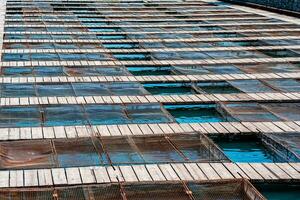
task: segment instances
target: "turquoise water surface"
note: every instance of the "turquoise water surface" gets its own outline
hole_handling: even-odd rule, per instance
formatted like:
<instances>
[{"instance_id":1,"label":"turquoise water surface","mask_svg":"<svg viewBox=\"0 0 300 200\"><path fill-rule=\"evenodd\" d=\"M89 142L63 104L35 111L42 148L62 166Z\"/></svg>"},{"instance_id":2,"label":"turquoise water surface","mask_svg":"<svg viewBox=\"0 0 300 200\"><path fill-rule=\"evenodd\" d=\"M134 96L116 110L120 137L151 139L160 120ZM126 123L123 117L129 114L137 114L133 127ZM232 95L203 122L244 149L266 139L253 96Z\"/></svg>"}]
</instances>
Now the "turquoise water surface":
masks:
<instances>
[{"instance_id":1,"label":"turquoise water surface","mask_svg":"<svg viewBox=\"0 0 300 200\"><path fill-rule=\"evenodd\" d=\"M203 104L199 105L165 105L164 107L168 110L178 123L191 123L210 122L218 122L225 121L225 119L220 115L216 109L216 106L213 104Z\"/></svg>"},{"instance_id":2,"label":"turquoise water surface","mask_svg":"<svg viewBox=\"0 0 300 200\"><path fill-rule=\"evenodd\" d=\"M248 138L241 138L232 140L228 139L215 139L215 141L224 152L229 159L230 159L234 162L282 162L282 159L273 152L268 149L263 144L259 139L247 137Z\"/></svg>"}]
</instances>

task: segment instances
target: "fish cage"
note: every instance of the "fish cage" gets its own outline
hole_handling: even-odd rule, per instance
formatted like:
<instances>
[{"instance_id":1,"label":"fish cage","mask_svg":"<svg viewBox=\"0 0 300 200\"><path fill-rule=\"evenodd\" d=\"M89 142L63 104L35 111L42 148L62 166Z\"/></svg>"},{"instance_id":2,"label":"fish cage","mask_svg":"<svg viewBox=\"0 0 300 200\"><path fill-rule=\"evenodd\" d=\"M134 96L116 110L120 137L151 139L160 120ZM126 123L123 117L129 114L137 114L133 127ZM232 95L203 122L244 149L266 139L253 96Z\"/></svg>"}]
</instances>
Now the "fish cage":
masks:
<instances>
[{"instance_id":1,"label":"fish cage","mask_svg":"<svg viewBox=\"0 0 300 200\"><path fill-rule=\"evenodd\" d=\"M2 67L1 70L1 75L4 76L34 76L38 77L43 76L126 76L131 75L130 73L125 67L121 66L107 66L103 67L99 66L92 67L84 66L77 67L73 66L38 66L33 66L31 67L27 66L25 67L17 66L15 67Z\"/></svg>"},{"instance_id":2,"label":"fish cage","mask_svg":"<svg viewBox=\"0 0 300 200\"><path fill-rule=\"evenodd\" d=\"M181 182L177 181L171 182L152 182L126 183L122 182L109 184L87 185L63 187L29 188L22 188L0 189L0 198L3 200L13 200L11 199L26 200L28 199L35 200L41 199L46 200L153 200L151 199L160 200L216 200L220 199L225 200L266 200L253 186L250 182L244 179L237 179L235 180L207 181L197 181Z\"/></svg>"},{"instance_id":3,"label":"fish cage","mask_svg":"<svg viewBox=\"0 0 300 200\"><path fill-rule=\"evenodd\" d=\"M138 95L144 95L149 94L142 86L141 84L134 82L122 82L106 83L88 82L80 83L73 83L22 83L16 84L6 83L0 84L0 97L4 98L15 97L43 97L47 96L48 97L53 96L57 97L62 96L109 96Z\"/></svg>"},{"instance_id":4,"label":"fish cage","mask_svg":"<svg viewBox=\"0 0 300 200\"><path fill-rule=\"evenodd\" d=\"M165 123L174 121L173 117L159 104L143 104L113 104L112 105L106 104L76 104L46 105L24 106L4 106L0 108L0 127L14 127L12 128L21 127L51 126L90 125L112 124L141 123Z\"/></svg>"},{"instance_id":5,"label":"fish cage","mask_svg":"<svg viewBox=\"0 0 300 200\"><path fill-rule=\"evenodd\" d=\"M295 132L289 132L291 133L287 133L281 134L283 133L277 133L261 134L262 141L270 148L278 154L285 158L288 162L300 162L300 138L299 133Z\"/></svg>"},{"instance_id":6,"label":"fish cage","mask_svg":"<svg viewBox=\"0 0 300 200\"><path fill-rule=\"evenodd\" d=\"M267 136L259 134L250 134L244 135L238 134L236 135L210 136L213 140L220 148L227 157L233 162L256 163L279 163L295 161L292 157L292 153L288 149L281 146L277 147L275 142L270 142Z\"/></svg>"},{"instance_id":7,"label":"fish cage","mask_svg":"<svg viewBox=\"0 0 300 200\"><path fill-rule=\"evenodd\" d=\"M229 162L229 160L221 150L206 136L200 133L191 133L187 135L171 135L149 136L140 136L114 137L113 139L109 137L101 137L65 139L33 140L35 141L20 141L0 142L1 155L0 160L0 169L22 169L39 168L62 167L102 166L112 165L135 164L168 163L191 162Z\"/></svg>"},{"instance_id":8,"label":"fish cage","mask_svg":"<svg viewBox=\"0 0 300 200\"><path fill-rule=\"evenodd\" d=\"M276 115L270 112L262 106L262 104L257 103L253 102L249 103L237 102L232 103L230 102L223 102L218 104L217 108L220 114L221 112L224 118L233 119L239 121L251 121L255 122L268 121L280 121L281 119Z\"/></svg>"}]
</instances>

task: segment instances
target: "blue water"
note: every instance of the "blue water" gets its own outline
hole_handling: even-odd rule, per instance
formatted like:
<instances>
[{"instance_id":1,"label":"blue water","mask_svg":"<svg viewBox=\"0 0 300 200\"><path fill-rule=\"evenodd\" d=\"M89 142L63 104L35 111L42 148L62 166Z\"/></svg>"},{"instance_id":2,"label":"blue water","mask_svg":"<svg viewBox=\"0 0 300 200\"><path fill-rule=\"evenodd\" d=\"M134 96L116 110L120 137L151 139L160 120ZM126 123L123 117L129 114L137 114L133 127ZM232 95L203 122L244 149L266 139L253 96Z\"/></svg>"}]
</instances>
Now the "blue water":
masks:
<instances>
[{"instance_id":1,"label":"blue water","mask_svg":"<svg viewBox=\"0 0 300 200\"><path fill-rule=\"evenodd\" d=\"M198 105L166 105L164 106L170 113L175 119L178 123L191 123L210 122L217 122L226 121L218 112L215 105L211 104L200 104Z\"/></svg>"},{"instance_id":2,"label":"blue water","mask_svg":"<svg viewBox=\"0 0 300 200\"><path fill-rule=\"evenodd\" d=\"M113 53L113 55L116 59L121 60L149 60L151 59L149 54L145 53Z\"/></svg>"},{"instance_id":3,"label":"blue water","mask_svg":"<svg viewBox=\"0 0 300 200\"><path fill-rule=\"evenodd\" d=\"M106 48L111 49L129 49L138 48L138 44L134 43L109 43L105 44L101 44Z\"/></svg>"},{"instance_id":4,"label":"blue water","mask_svg":"<svg viewBox=\"0 0 300 200\"><path fill-rule=\"evenodd\" d=\"M259 140L260 139L252 138L249 138L245 139L239 139L231 140L223 139L225 140L220 139L216 140L215 141L224 152L227 157L234 162L269 162L267 163L274 162L278 162L283 161L277 155L270 150L267 149Z\"/></svg>"},{"instance_id":5,"label":"blue water","mask_svg":"<svg viewBox=\"0 0 300 200\"><path fill-rule=\"evenodd\" d=\"M117 28L88 28L89 31L94 32L117 32L120 30Z\"/></svg>"},{"instance_id":6,"label":"blue water","mask_svg":"<svg viewBox=\"0 0 300 200\"><path fill-rule=\"evenodd\" d=\"M115 40L126 39L126 35L97 35L98 40L99 39L108 40Z\"/></svg>"}]
</instances>

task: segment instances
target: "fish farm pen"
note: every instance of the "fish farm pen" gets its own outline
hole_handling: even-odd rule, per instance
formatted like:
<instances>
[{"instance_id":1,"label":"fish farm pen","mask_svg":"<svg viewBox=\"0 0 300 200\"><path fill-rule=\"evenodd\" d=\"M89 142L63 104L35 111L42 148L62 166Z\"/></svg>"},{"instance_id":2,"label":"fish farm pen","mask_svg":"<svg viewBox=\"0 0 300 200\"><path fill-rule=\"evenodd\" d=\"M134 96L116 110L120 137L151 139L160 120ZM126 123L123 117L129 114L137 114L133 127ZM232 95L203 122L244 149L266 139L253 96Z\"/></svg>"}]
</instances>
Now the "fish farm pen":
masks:
<instances>
[{"instance_id":1,"label":"fish farm pen","mask_svg":"<svg viewBox=\"0 0 300 200\"><path fill-rule=\"evenodd\" d=\"M300 200L300 19L293 15L217 0L0 0L0 200L266 200Z\"/></svg>"}]
</instances>

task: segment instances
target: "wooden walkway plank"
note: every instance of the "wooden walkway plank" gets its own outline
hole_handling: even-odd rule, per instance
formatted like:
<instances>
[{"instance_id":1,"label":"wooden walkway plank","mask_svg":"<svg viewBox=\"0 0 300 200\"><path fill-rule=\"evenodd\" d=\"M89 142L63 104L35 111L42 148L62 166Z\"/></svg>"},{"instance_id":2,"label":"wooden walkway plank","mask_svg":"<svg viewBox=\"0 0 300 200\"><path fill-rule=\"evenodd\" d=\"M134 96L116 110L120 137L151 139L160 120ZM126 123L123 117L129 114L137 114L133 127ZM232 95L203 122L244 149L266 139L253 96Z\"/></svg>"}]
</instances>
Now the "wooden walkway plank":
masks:
<instances>
[{"instance_id":1,"label":"wooden walkway plank","mask_svg":"<svg viewBox=\"0 0 300 200\"><path fill-rule=\"evenodd\" d=\"M225 128L229 133L234 133L232 134L239 133L241 132L230 123L228 122L220 122L219 124Z\"/></svg>"},{"instance_id":2,"label":"wooden walkway plank","mask_svg":"<svg viewBox=\"0 0 300 200\"><path fill-rule=\"evenodd\" d=\"M68 183L65 171L65 169L61 168L55 168L51 169L52 173L53 183L56 185L67 185Z\"/></svg>"},{"instance_id":3,"label":"wooden walkway plank","mask_svg":"<svg viewBox=\"0 0 300 200\"><path fill-rule=\"evenodd\" d=\"M218 134L219 132L209 123L201 123L199 124L202 128L203 126L203 128L207 133L208 134Z\"/></svg>"},{"instance_id":4,"label":"wooden walkway plank","mask_svg":"<svg viewBox=\"0 0 300 200\"><path fill-rule=\"evenodd\" d=\"M65 129L65 131L67 138L76 138L78 136L77 133L76 128L73 126L66 126Z\"/></svg>"},{"instance_id":5,"label":"wooden walkway plank","mask_svg":"<svg viewBox=\"0 0 300 200\"><path fill-rule=\"evenodd\" d=\"M251 131L245 126L241 123L239 122L229 122L229 123L241 132L244 133L250 133Z\"/></svg>"},{"instance_id":6,"label":"wooden walkway plank","mask_svg":"<svg viewBox=\"0 0 300 200\"><path fill-rule=\"evenodd\" d=\"M10 128L9 131L9 140L16 140L20 139L20 129L16 128Z\"/></svg>"},{"instance_id":7,"label":"wooden walkway plank","mask_svg":"<svg viewBox=\"0 0 300 200\"><path fill-rule=\"evenodd\" d=\"M4 140L4 141L9 139L9 128L3 128L2 130L1 128L0 139L0 140Z\"/></svg>"},{"instance_id":8,"label":"wooden walkway plank","mask_svg":"<svg viewBox=\"0 0 300 200\"><path fill-rule=\"evenodd\" d=\"M272 132L277 133L281 133L284 131L277 126L273 124L275 123L269 122L261 122L264 126L269 127L270 130L271 128Z\"/></svg>"},{"instance_id":9,"label":"wooden walkway plank","mask_svg":"<svg viewBox=\"0 0 300 200\"><path fill-rule=\"evenodd\" d=\"M53 127L42 127L43 133L44 138L55 138L54 130Z\"/></svg>"},{"instance_id":10,"label":"wooden walkway plank","mask_svg":"<svg viewBox=\"0 0 300 200\"><path fill-rule=\"evenodd\" d=\"M217 130L218 133L224 134L229 133L229 131L223 127L220 123L210 123L211 126L216 130Z\"/></svg>"},{"instance_id":11,"label":"wooden walkway plank","mask_svg":"<svg viewBox=\"0 0 300 200\"><path fill-rule=\"evenodd\" d=\"M174 181L178 180L177 181L181 179L177 176L177 175L175 171L173 169L170 164L160 164L158 165L160 169L164 175L164 178L165 176L166 180L170 181Z\"/></svg>"},{"instance_id":12,"label":"wooden walkway plank","mask_svg":"<svg viewBox=\"0 0 300 200\"><path fill-rule=\"evenodd\" d=\"M24 175L23 170L10 170L9 173L9 186L12 187L20 187L24 186Z\"/></svg>"},{"instance_id":13,"label":"wooden walkway plank","mask_svg":"<svg viewBox=\"0 0 300 200\"><path fill-rule=\"evenodd\" d=\"M291 179L291 177L280 168L274 163L263 163L264 166L270 170L268 171L270 171L278 177L278 178L286 180Z\"/></svg>"},{"instance_id":14,"label":"wooden walkway plank","mask_svg":"<svg viewBox=\"0 0 300 200\"><path fill-rule=\"evenodd\" d=\"M243 170L245 174L247 174L248 177L253 180L263 180L263 177L256 172L251 166L250 164L246 163L237 163L238 166Z\"/></svg>"},{"instance_id":15,"label":"wooden walkway plank","mask_svg":"<svg viewBox=\"0 0 300 200\"><path fill-rule=\"evenodd\" d=\"M97 184L98 183L108 183L110 182L110 178L106 169L106 167L98 166L100 167L96 166L98 167L94 167L93 169L95 176Z\"/></svg>"},{"instance_id":16,"label":"wooden walkway plank","mask_svg":"<svg viewBox=\"0 0 300 200\"><path fill-rule=\"evenodd\" d=\"M217 173L222 179L232 179L234 178L232 174L227 170L223 164L224 163L210 163L211 166Z\"/></svg>"},{"instance_id":17,"label":"wooden walkway plank","mask_svg":"<svg viewBox=\"0 0 300 200\"><path fill-rule=\"evenodd\" d=\"M276 180L279 178L276 176L271 172L261 163L248 163L252 166L251 167L255 169L257 173L258 173L266 180Z\"/></svg>"},{"instance_id":18,"label":"wooden walkway plank","mask_svg":"<svg viewBox=\"0 0 300 200\"><path fill-rule=\"evenodd\" d=\"M121 135L125 136L126 135L133 135L133 134L130 129L129 129L127 125L118 125L118 127L120 131Z\"/></svg>"},{"instance_id":19,"label":"wooden walkway plank","mask_svg":"<svg viewBox=\"0 0 300 200\"><path fill-rule=\"evenodd\" d=\"M127 125L128 127L131 131L133 135L143 135L143 133L137 124L129 124Z\"/></svg>"},{"instance_id":20,"label":"wooden walkway plank","mask_svg":"<svg viewBox=\"0 0 300 200\"><path fill-rule=\"evenodd\" d=\"M190 173L189 172L182 163L172 163L171 165L174 170L180 179L183 180L187 181L189 180L193 180L193 179Z\"/></svg>"},{"instance_id":21,"label":"wooden walkway plank","mask_svg":"<svg viewBox=\"0 0 300 200\"><path fill-rule=\"evenodd\" d=\"M111 182L115 182L124 181L124 177L123 177L121 172L119 168L117 167L114 168L110 166L106 168Z\"/></svg>"},{"instance_id":22,"label":"wooden walkway plank","mask_svg":"<svg viewBox=\"0 0 300 200\"><path fill-rule=\"evenodd\" d=\"M10 178L9 176L10 172L8 171L0 171L0 188L2 188L9 187L10 183Z\"/></svg>"},{"instance_id":23,"label":"wooden walkway plank","mask_svg":"<svg viewBox=\"0 0 300 200\"><path fill-rule=\"evenodd\" d=\"M53 126L55 137L58 138L66 138L66 135L65 130L63 126L55 126L54 128Z\"/></svg>"},{"instance_id":24,"label":"wooden walkway plank","mask_svg":"<svg viewBox=\"0 0 300 200\"><path fill-rule=\"evenodd\" d=\"M163 130L156 124L148 124L149 128L151 129L154 134L164 134Z\"/></svg>"},{"instance_id":25,"label":"wooden walkway plank","mask_svg":"<svg viewBox=\"0 0 300 200\"><path fill-rule=\"evenodd\" d=\"M150 135L155 134L153 132L147 124L139 124L138 126L143 133L143 135Z\"/></svg>"},{"instance_id":26,"label":"wooden walkway plank","mask_svg":"<svg viewBox=\"0 0 300 200\"><path fill-rule=\"evenodd\" d=\"M111 135L106 125L98 125L96 126L98 131L97 133L100 135L98 136L111 136Z\"/></svg>"},{"instance_id":27,"label":"wooden walkway plank","mask_svg":"<svg viewBox=\"0 0 300 200\"><path fill-rule=\"evenodd\" d=\"M38 174L39 186L51 186L53 185L53 181L51 171L50 169L38 169Z\"/></svg>"},{"instance_id":28,"label":"wooden walkway plank","mask_svg":"<svg viewBox=\"0 0 300 200\"><path fill-rule=\"evenodd\" d=\"M172 129L174 133L182 133L186 132L182 129L180 124L176 123L170 123L168 124L171 129Z\"/></svg>"},{"instance_id":29,"label":"wooden walkway plank","mask_svg":"<svg viewBox=\"0 0 300 200\"><path fill-rule=\"evenodd\" d=\"M94 172L93 168L89 167L80 167L79 169L83 185L84 184L96 183L95 175Z\"/></svg>"},{"instance_id":30,"label":"wooden walkway plank","mask_svg":"<svg viewBox=\"0 0 300 200\"><path fill-rule=\"evenodd\" d=\"M289 132L294 132L294 129L293 129L285 124L286 123L280 122L271 122L274 124L278 127L284 131Z\"/></svg>"},{"instance_id":31,"label":"wooden walkway plank","mask_svg":"<svg viewBox=\"0 0 300 200\"><path fill-rule=\"evenodd\" d=\"M24 186L29 186L27 187L33 186L37 186L39 185L38 178L38 171L34 169L32 170L24 170Z\"/></svg>"},{"instance_id":32,"label":"wooden walkway plank","mask_svg":"<svg viewBox=\"0 0 300 200\"><path fill-rule=\"evenodd\" d=\"M207 178L204 174L200 169L196 163L184 163L184 164L186 168L189 172L195 181L196 180L207 180Z\"/></svg>"},{"instance_id":33,"label":"wooden walkway plank","mask_svg":"<svg viewBox=\"0 0 300 200\"><path fill-rule=\"evenodd\" d=\"M275 164L291 177L294 179L300 179L300 173L287 163L277 163Z\"/></svg>"},{"instance_id":34,"label":"wooden walkway plank","mask_svg":"<svg viewBox=\"0 0 300 200\"><path fill-rule=\"evenodd\" d=\"M298 125L294 122L288 121L290 122L282 122L284 123L295 131L298 132L300 132L300 126Z\"/></svg>"},{"instance_id":35,"label":"wooden walkway plank","mask_svg":"<svg viewBox=\"0 0 300 200\"><path fill-rule=\"evenodd\" d=\"M175 132L170 128L168 124L161 124L163 123L157 125L161 128L160 129L165 133L163 134L171 134Z\"/></svg>"},{"instance_id":36,"label":"wooden walkway plank","mask_svg":"<svg viewBox=\"0 0 300 200\"><path fill-rule=\"evenodd\" d=\"M157 164L148 164L146 165L145 165L151 177L154 181L165 181L166 179L162 172L158 166Z\"/></svg>"},{"instance_id":37,"label":"wooden walkway plank","mask_svg":"<svg viewBox=\"0 0 300 200\"><path fill-rule=\"evenodd\" d=\"M110 133L110 135L115 136L121 136L122 135L117 125L111 125L106 127L108 128L108 129Z\"/></svg>"},{"instance_id":38,"label":"wooden walkway plank","mask_svg":"<svg viewBox=\"0 0 300 200\"><path fill-rule=\"evenodd\" d=\"M230 172L235 178L244 178L249 179L249 178L243 170L241 170L241 169L237 164L233 163L223 163L223 164Z\"/></svg>"},{"instance_id":39,"label":"wooden walkway plank","mask_svg":"<svg viewBox=\"0 0 300 200\"><path fill-rule=\"evenodd\" d=\"M296 171L300 172L300 163L289 163Z\"/></svg>"},{"instance_id":40,"label":"wooden walkway plank","mask_svg":"<svg viewBox=\"0 0 300 200\"><path fill-rule=\"evenodd\" d=\"M138 181L138 178L137 178L133 169L131 166L119 166L119 168L122 174L125 181L128 182L134 182Z\"/></svg>"},{"instance_id":41,"label":"wooden walkway plank","mask_svg":"<svg viewBox=\"0 0 300 200\"><path fill-rule=\"evenodd\" d=\"M197 163L198 166L202 171L208 179L209 180L216 180L221 179L220 177L215 171L209 164L210 163Z\"/></svg>"},{"instance_id":42,"label":"wooden walkway plank","mask_svg":"<svg viewBox=\"0 0 300 200\"><path fill-rule=\"evenodd\" d=\"M32 127L31 130L32 135L32 139L43 139L43 132L41 127Z\"/></svg>"},{"instance_id":43,"label":"wooden walkway plank","mask_svg":"<svg viewBox=\"0 0 300 200\"><path fill-rule=\"evenodd\" d=\"M132 165L132 167L139 181L152 181L152 179L145 166L146 165Z\"/></svg>"}]
</instances>

